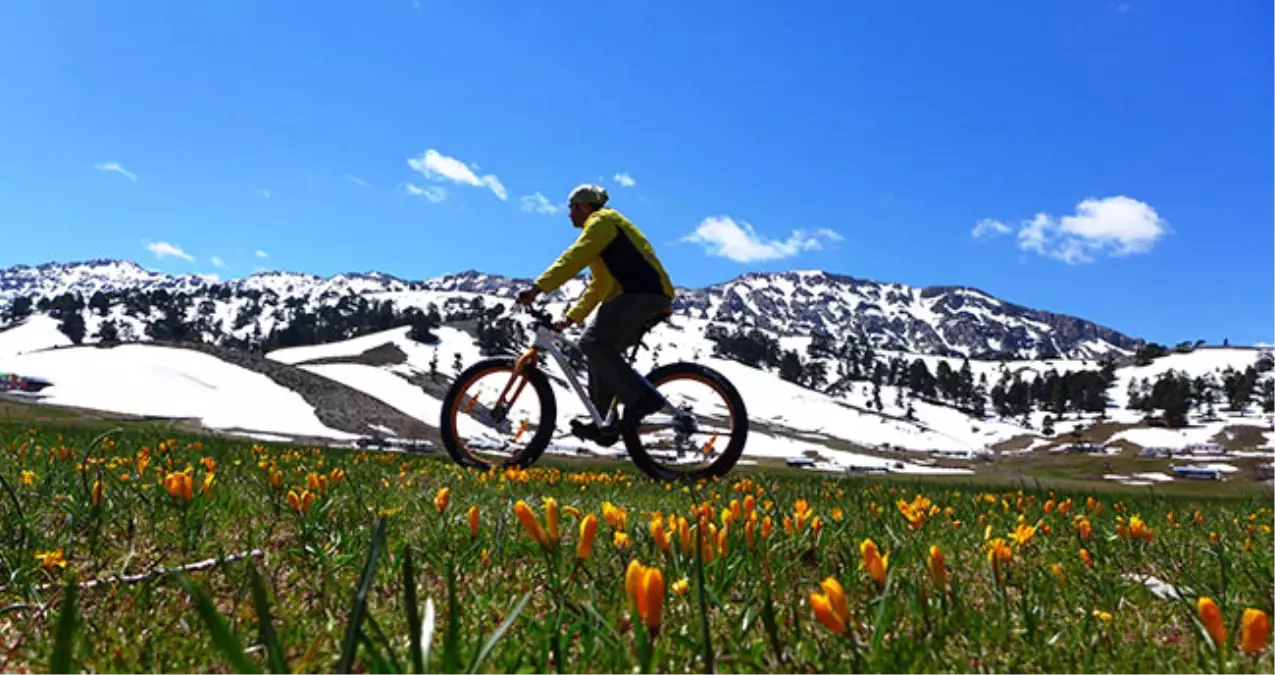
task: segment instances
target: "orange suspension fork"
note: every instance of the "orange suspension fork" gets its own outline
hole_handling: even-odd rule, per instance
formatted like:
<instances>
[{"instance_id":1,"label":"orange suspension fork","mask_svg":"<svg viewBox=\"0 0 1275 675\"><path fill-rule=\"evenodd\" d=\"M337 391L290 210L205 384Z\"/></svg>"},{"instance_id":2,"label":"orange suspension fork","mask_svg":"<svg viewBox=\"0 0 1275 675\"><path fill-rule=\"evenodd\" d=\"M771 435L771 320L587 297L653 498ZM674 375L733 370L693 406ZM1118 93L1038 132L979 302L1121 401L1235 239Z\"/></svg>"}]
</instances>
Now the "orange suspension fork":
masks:
<instances>
[{"instance_id":1,"label":"orange suspension fork","mask_svg":"<svg viewBox=\"0 0 1275 675\"><path fill-rule=\"evenodd\" d=\"M504 405L512 406L527 383L527 378L522 376L529 363L534 369L537 357L537 350L533 347L519 357L515 364L513 372L501 393L496 404L496 409L500 410ZM522 377L511 398L506 402L505 397L513 386L514 381Z\"/></svg>"}]
</instances>

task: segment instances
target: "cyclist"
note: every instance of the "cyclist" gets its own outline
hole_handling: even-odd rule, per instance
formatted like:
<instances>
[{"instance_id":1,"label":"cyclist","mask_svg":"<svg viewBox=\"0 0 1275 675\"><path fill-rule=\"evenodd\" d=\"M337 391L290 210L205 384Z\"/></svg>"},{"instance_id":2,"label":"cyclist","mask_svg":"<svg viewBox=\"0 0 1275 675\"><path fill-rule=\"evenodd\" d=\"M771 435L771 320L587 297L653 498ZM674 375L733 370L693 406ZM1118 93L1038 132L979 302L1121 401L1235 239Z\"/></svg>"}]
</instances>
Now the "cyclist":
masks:
<instances>
[{"instance_id":1,"label":"cyclist","mask_svg":"<svg viewBox=\"0 0 1275 675\"><path fill-rule=\"evenodd\" d=\"M625 412L634 412L633 422L662 409L663 399L627 362L621 352L635 343L649 321L670 313L674 288L647 238L626 218L608 205L609 197L604 187L587 184L575 188L568 197L569 215L574 227L581 229L578 239L529 287L518 294L517 303L529 306L540 293L550 294L589 265L593 277L581 298L554 327L561 330L584 321L596 306L598 311L594 322L587 328L578 344L588 361L590 399L604 417L614 396L625 405ZM609 446L619 439L619 425L599 429L594 422L571 421L573 435Z\"/></svg>"}]
</instances>

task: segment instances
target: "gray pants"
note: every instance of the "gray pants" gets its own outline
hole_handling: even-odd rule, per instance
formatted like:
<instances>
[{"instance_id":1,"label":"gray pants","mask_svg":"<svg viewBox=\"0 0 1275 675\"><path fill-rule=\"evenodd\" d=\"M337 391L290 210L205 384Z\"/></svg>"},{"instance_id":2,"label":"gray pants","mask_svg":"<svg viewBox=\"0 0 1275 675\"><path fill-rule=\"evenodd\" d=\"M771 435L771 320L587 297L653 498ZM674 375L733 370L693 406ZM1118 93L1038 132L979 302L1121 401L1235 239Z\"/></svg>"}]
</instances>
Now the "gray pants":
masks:
<instances>
[{"instance_id":1,"label":"gray pants","mask_svg":"<svg viewBox=\"0 0 1275 675\"><path fill-rule=\"evenodd\" d=\"M614 395L627 407L653 391L627 363L622 352L635 344L641 338L644 324L670 309L671 301L662 294L623 293L600 305L593 323L586 330L578 343L588 362L590 398L604 418Z\"/></svg>"}]
</instances>

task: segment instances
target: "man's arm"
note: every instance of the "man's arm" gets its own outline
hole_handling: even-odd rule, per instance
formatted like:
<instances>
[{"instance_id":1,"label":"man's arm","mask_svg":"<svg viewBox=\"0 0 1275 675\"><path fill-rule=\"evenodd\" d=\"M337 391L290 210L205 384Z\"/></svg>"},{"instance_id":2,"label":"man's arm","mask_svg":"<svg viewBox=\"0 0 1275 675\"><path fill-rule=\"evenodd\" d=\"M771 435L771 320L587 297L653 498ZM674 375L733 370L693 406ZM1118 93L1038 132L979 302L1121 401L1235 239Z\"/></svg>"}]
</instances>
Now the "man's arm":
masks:
<instances>
[{"instance_id":1,"label":"man's arm","mask_svg":"<svg viewBox=\"0 0 1275 675\"><path fill-rule=\"evenodd\" d=\"M614 278L603 269L594 267L594 275L584 293L575 306L566 313L566 317L570 319L577 324L582 324L599 302L607 296L614 286Z\"/></svg>"},{"instance_id":2,"label":"man's arm","mask_svg":"<svg viewBox=\"0 0 1275 675\"><path fill-rule=\"evenodd\" d=\"M614 221L605 217L596 217L588 220L576 242L570 247L539 277L535 280L534 285L543 293L551 293L567 281L573 278L587 265L599 256L604 247L616 236L617 230Z\"/></svg>"}]
</instances>

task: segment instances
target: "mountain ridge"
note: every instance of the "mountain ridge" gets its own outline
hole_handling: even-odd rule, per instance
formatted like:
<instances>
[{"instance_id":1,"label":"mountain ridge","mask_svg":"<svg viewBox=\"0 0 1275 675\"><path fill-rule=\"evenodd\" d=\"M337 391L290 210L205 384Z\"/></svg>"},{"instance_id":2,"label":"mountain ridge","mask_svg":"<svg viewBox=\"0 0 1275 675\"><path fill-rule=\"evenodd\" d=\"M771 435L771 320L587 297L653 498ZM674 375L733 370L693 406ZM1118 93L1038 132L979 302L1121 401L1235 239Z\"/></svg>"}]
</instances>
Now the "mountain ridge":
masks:
<instances>
[{"instance_id":1,"label":"mountain ridge","mask_svg":"<svg viewBox=\"0 0 1275 675\"><path fill-rule=\"evenodd\" d=\"M678 286L674 313L726 327L754 328L781 337L825 336L838 341L855 338L882 349L974 358L1021 357L1099 358L1105 355L1128 356L1147 342L1073 315L1035 309L999 298L973 286L955 284L918 287L896 282L880 282L845 274L806 269L781 272L745 272L727 281L697 288ZM0 270L0 304L9 305L23 295L34 302L75 294L84 302L99 293L112 298L96 302L99 307L121 305L130 293L163 291L185 297L193 307L203 301L240 306L235 299L273 295L291 310L303 306L315 312L347 296L394 301L398 307L416 307L424 311L431 303L456 302L455 293L480 294L508 302L529 280L470 269L416 281L377 271L345 272L325 277L305 272L265 271L228 279L206 274L167 274L124 259L97 258L88 260L11 266ZM548 297L552 303L566 303L583 291L584 280L576 278ZM258 333L285 325L296 317L283 312ZM222 315L218 307L201 310L208 315ZM68 308L75 305L74 297L61 303Z\"/></svg>"}]
</instances>

